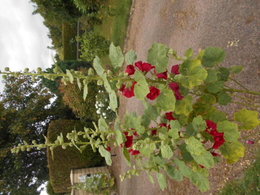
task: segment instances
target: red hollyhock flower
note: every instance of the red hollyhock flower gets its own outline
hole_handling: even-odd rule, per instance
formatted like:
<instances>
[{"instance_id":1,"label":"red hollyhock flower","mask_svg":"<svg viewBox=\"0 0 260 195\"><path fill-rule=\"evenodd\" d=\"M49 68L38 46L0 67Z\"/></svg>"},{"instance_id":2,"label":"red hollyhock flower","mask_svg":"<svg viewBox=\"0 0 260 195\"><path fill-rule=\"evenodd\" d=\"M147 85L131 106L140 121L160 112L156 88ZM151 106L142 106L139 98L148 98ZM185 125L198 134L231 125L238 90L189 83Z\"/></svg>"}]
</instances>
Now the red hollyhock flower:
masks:
<instances>
[{"instance_id":1,"label":"red hollyhock flower","mask_svg":"<svg viewBox=\"0 0 260 195\"><path fill-rule=\"evenodd\" d=\"M128 136L128 132L124 132L125 135L127 140L126 139L125 146L127 148L129 148L133 146L133 136Z\"/></svg>"},{"instance_id":2,"label":"red hollyhock flower","mask_svg":"<svg viewBox=\"0 0 260 195\"><path fill-rule=\"evenodd\" d=\"M132 65L128 65L126 68L125 72L128 73L129 76L134 74L135 72L135 67Z\"/></svg>"},{"instance_id":3,"label":"red hollyhock flower","mask_svg":"<svg viewBox=\"0 0 260 195\"><path fill-rule=\"evenodd\" d=\"M157 130L152 130L151 133L151 135L156 135L157 134Z\"/></svg>"},{"instance_id":4,"label":"red hollyhock flower","mask_svg":"<svg viewBox=\"0 0 260 195\"><path fill-rule=\"evenodd\" d=\"M217 136L214 137L214 140L215 142L213 146L214 149L218 149L219 147L225 143L224 134L225 133L221 133L221 135Z\"/></svg>"},{"instance_id":5,"label":"red hollyhock flower","mask_svg":"<svg viewBox=\"0 0 260 195\"><path fill-rule=\"evenodd\" d=\"M164 72L156 74L157 78L161 78L167 80L168 78L168 76L167 71Z\"/></svg>"},{"instance_id":6,"label":"red hollyhock flower","mask_svg":"<svg viewBox=\"0 0 260 195\"><path fill-rule=\"evenodd\" d=\"M121 88L118 90L121 91L124 96L128 98L130 98L134 96L135 96L134 91L134 87L137 82L133 82L132 86L129 88L125 87L127 86L123 84Z\"/></svg>"},{"instance_id":7,"label":"red hollyhock flower","mask_svg":"<svg viewBox=\"0 0 260 195\"><path fill-rule=\"evenodd\" d=\"M129 151L131 155L136 155L140 154L140 151L138 150L130 149Z\"/></svg>"},{"instance_id":8,"label":"red hollyhock flower","mask_svg":"<svg viewBox=\"0 0 260 195\"><path fill-rule=\"evenodd\" d=\"M138 132L135 131L133 134L135 136L139 136Z\"/></svg>"},{"instance_id":9,"label":"red hollyhock flower","mask_svg":"<svg viewBox=\"0 0 260 195\"><path fill-rule=\"evenodd\" d=\"M172 121L170 120L175 120L177 119L173 116L173 112L167 112L166 114L165 112L165 117L166 119Z\"/></svg>"},{"instance_id":10,"label":"red hollyhock flower","mask_svg":"<svg viewBox=\"0 0 260 195\"><path fill-rule=\"evenodd\" d=\"M169 85L170 88L172 89L177 100L180 100L184 98L185 97L181 94L179 84L175 82L171 82Z\"/></svg>"},{"instance_id":11,"label":"red hollyhock flower","mask_svg":"<svg viewBox=\"0 0 260 195\"><path fill-rule=\"evenodd\" d=\"M179 74L180 74L179 69L179 65L177 64L178 65L173 65L171 69L171 73L176 75Z\"/></svg>"},{"instance_id":12,"label":"red hollyhock flower","mask_svg":"<svg viewBox=\"0 0 260 195\"><path fill-rule=\"evenodd\" d=\"M214 138L214 144L212 148L217 149L222 145L225 143L224 134L225 133L219 132L217 130L217 124L214 122L210 120L207 120L206 123L207 123L207 127L206 132L207 132L213 136Z\"/></svg>"},{"instance_id":13,"label":"red hollyhock flower","mask_svg":"<svg viewBox=\"0 0 260 195\"><path fill-rule=\"evenodd\" d=\"M146 97L151 100L155 100L160 94L160 90L157 88L153 86L151 86L150 88L150 92L149 95L148 93Z\"/></svg>"},{"instance_id":14,"label":"red hollyhock flower","mask_svg":"<svg viewBox=\"0 0 260 195\"><path fill-rule=\"evenodd\" d=\"M215 152L211 152L212 155L215 156L219 156L221 155Z\"/></svg>"},{"instance_id":15,"label":"red hollyhock flower","mask_svg":"<svg viewBox=\"0 0 260 195\"><path fill-rule=\"evenodd\" d=\"M209 131L211 129L212 130L216 130L217 128L217 124L214 122L210 120L206 120L207 125L207 129L205 130Z\"/></svg>"},{"instance_id":16,"label":"red hollyhock flower","mask_svg":"<svg viewBox=\"0 0 260 195\"><path fill-rule=\"evenodd\" d=\"M246 143L249 144L253 144L256 143L252 140L246 140Z\"/></svg>"},{"instance_id":17,"label":"red hollyhock flower","mask_svg":"<svg viewBox=\"0 0 260 195\"><path fill-rule=\"evenodd\" d=\"M139 68L138 69L142 71L143 72L148 72L154 68L156 67L151 65L151 64L140 61L139 61L135 63L135 66Z\"/></svg>"},{"instance_id":18,"label":"red hollyhock flower","mask_svg":"<svg viewBox=\"0 0 260 195\"><path fill-rule=\"evenodd\" d=\"M111 151L111 147L109 146L105 149L110 152Z\"/></svg>"}]
</instances>

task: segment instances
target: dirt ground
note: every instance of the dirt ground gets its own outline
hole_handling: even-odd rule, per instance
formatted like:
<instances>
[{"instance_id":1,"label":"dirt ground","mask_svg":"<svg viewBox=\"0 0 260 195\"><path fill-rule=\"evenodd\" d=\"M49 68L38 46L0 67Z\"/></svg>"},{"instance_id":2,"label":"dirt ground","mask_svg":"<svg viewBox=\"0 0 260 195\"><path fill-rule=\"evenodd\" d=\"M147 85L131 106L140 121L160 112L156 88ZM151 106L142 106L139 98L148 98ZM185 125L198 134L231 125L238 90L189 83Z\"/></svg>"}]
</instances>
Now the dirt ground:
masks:
<instances>
[{"instance_id":1,"label":"dirt ground","mask_svg":"<svg viewBox=\"0 0 260 195\"><path fill-rule=\"evenodd\" d=\"M260 70L259 66L260 58L260 36L259 32L260 20L260 0L164 0L135 0L133 7L125 50L133 49L137 51L139 60L146 60L148 50L154 42L160 42L168 45L182 54L186 49L191 48L196 50L210 46L215 46L225 48L228 54L224 66L241 65L245 66L244 73L237 78L248 88L256 91L260 91ZM118 155L113 160L112 170L116 177L119 195L178 195L203 194L207 195L216 194L229 180L241 177L243 170L251 164L254 158L256 151L260 144L260 136L259 129L252 131L243 133L243 141L250 139L255 141L255 145L249 145L245 144L247 148L246 156L240 161L232 165L228 165L224 162L212 170L210 175L211 187L211 191L204 193L199 192L194 186L187 181L179 183L173 181L169 182L169 189L163 192L159 189L158 184L151 184L145 174L120 183L119 175L128 169L121 153L117 151L113 151ZM139 101L133 98L129 99L121 98L120 105L120 116L122 116L127 112L133 112L142 113L143 106ZM231 113L235 110L242 107L233 104L225 109ZM176 64L173 60L171 63ZM259 102L259 99L254 99Z\"/></svg>"}]
</instances>

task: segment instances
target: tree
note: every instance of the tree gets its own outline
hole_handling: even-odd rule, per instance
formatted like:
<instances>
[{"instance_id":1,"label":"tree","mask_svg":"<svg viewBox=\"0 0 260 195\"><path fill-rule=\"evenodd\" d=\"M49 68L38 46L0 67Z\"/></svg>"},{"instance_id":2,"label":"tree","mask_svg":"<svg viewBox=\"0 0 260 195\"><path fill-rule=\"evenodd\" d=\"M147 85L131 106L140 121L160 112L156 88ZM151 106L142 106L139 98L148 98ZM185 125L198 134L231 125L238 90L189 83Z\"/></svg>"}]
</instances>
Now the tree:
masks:
<instances>
[{"instance_id":1,"label":"tree","mask_svg":"<svg viewBox=\"0 0 260 195\"><path fill-rule=\"evenodd\" d=\"M68 108L50 102L55 98L55 95L49 92L43 85L39 79L34 80L27 76L19 76L18 78L10 76L4 80L5 86L3 93L0 95L1 99L0 106L0 194L6 194L10 193L16 195L34 195L39 194L36 189L48 179L48 170L45 150L33 150L21 153L17 155L10 152L11 148L18 144L20 144L24 141L29 142L35 140L40 143L44 143L44 137L42 136L47 134L48 125L52 120L60 118L70 118L74 116Z\"/></svg>"}]
</instances>

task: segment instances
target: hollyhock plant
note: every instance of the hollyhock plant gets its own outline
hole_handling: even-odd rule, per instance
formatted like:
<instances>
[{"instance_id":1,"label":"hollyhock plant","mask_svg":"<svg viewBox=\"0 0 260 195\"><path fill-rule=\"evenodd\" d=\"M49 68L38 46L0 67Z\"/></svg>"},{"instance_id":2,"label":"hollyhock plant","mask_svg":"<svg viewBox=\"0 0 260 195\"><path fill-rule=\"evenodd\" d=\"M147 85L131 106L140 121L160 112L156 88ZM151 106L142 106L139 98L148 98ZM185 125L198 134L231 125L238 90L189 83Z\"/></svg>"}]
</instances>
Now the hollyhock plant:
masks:
<instances>
[{"instance_id":1,"label":"hollyhock plant","mask_svg":"<svg viewBox=\"0 0 260 195\"><path fill-rule=\"evenodd\" d=\"M140 151L138 150L130 149L129 152L131 155L136 155L140 154Z\"/></svg>"},{"instance_id":2,"label":"hollyhock plant","mask_svg":"<svg viewBox=\"0 0 260 195\"><path fill-rule=\"evenodd\" d=\"M139 61L135 63L135 66L138 67L139 70L143 72L148 72L156 67L154 66L153 66L150 64L145 62Z\"/></svg>"},{"instance_id":3,"label":"hollyhock plant","mask_svg":"<svg viewBox=\"0 0 260 195\"><path fill-rule=\"evenodd\" d=\"M213 136L214 140L214 144L212 148L217 149L225 143L224 134L225 133L219 132L217 130L217 124L214 122L210 120L208 120L206 121L207 125L206 132L207 132Z\"/></svg>"},{"instance_id":4,"label":"hollyhock plant","mask_svg":"<svg viewBox=\"0 0 260 195\"><path fill-rule=\"evenodd\" d=\"M129 136L128 137L128 132L124 132L126 138L125 145L126 148L129 148L133 146L133 135Z\"/></svg>"},{"instance_id":5,"label":"hollyhock plant","mask_svg":"<svg viewBox=\"0 0 260 195\"><path fill-rule=\"evenodd\" d=\"M148 93L146 97L151 100L155 100L160 94L160 90L157 88L153 86L150 87L150 92Z\"/></svg>"},{"instance_id":6,"label":"hollyhock plant","mask_svg":"<svg viewBox=\"0 0 260 195\"><path fill-rule=\"evenodd\" d=\"M253 140L246 140L247 145L248 144L252 144L251 145L255 143Z\"/></svg>"},{"instance_id":7,"label":"hollyhock plant","mask_svg":"<svg viewBox=\"0 0 260 195\"><path fill-rule=\"evenodd\" d=\"M185 97L181 94L179 84L176 82L171 82L169 85L170 88L172 89L177 100L181 100Z\"/></svg>"},{"instance_id":8,"label":"hollyhock plant","mask_svg":"<svg viewBox=\"0 0 260 195\"><path fill-rule=\"evenodd\" d=\"M173 65L171 69L171 73L176 75L180 74L179 67L178 63L177 65Z\"/></svg>"},{"instance_id":9,"label":"hollyhock plant","mask_svg":"<svg viewBox=\"0 0 260 195\"><path fill-rule=\"evenodd\" d=\"M125 72L128 73L128 76L133 75L135 72L135 67L132 65L128 65L126 68Z\"/></svg>"}]
</instances>

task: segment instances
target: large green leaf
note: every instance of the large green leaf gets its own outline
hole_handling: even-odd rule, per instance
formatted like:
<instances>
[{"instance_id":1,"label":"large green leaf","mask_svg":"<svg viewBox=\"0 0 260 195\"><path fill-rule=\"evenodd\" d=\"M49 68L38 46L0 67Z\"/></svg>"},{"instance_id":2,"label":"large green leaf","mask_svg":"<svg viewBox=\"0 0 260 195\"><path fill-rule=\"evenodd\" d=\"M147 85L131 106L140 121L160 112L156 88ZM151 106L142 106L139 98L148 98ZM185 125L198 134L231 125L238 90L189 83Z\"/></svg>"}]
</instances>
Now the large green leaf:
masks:
<instances>
[{"instance_id":1,"label":"large green leaf","mask_svg":"<svg viewBox=\"0 0 260 195\"><path fill-rule=\"evenodd\" d=\"M238 142L225 142L223 146L220 149L221 152L223 156L227 159L228 163L232 163L237 162L240 158L244 157L245 149L245 148L242 143Z\"/></svg>"},{"instance_id":2,"label":"large green leaf","mask_svg":"<svg viewBox=\"0 0 260 195\"><path fill-rule=\"evenodd\" d=\"M207 87L208 92L216 94L217 93L223 90L224 86L224 81L216 81L216 82L208 84Z\"/></svg>"},{"instance_id":3,"label":"large green leaf","mask_svg":"<svg viewBox=\"0 0 260 195\"><path fill-rule=\"evenodd\" d=\"M176 80L183 86L189 89L191 89L202 84L207 78L208 73L206 69L201 65L201 61L197 59L195 60L191 60L189 59L185 61L184 62L181 66L180 70L181 74L176 76L175 77Z\"/></svg>"},{"instance_id":4,"label":"large green leaf","mask_svg":"<svg viewBox=\"0 0 260 195\"><path fill-rule=\"evenodd\" d=\"M161 153L163 158L169 159L173 156L173 152L170 146L165 144L164 144L162 145L161 146Z\"/></svg>"},{"instance_id":5,"label":"large green leaf","mask_svg":"<svg viewBox=\"0 0 260 195\"><path fill-rule=\"evenodd\" d=\"M182 114L186 116L188 116L191 112L193 108L192 107L192 96L186 96L185 98L181 100L176 102L176 106L175 111L176 114Z\"/></svg>"},{"instance_id":6,"label":"large green leaf","mask_svg":"<svg viewBox=\"0 0 260 195\"><path fill-rule=\"evenodd\" d=\"M157 179L160 187L162 191L163 190L164 191L167 187L167 183L166 176L164 174L160 173L157 174Z\"/></svg>"},{"instance_id":7,"label":"large green leaf","mask_svg":"<svg viewBox=\"0 0 260 195\"><path fill-rule=\"evenodd\" d=\"M221 105L225 105L229 104L232 100L232 97L228 94L225 92L221 92L217 94L218 99L218 103Z\"/></svg>"},{"instance_id":8,"label":"large green leaf","mask_svg":"<svg viewBox=\"0 0 260 195\"><path fill-rule=\"evenodd\" d=\"M169 88L164 88L161 92L160 96L157 98L157 102L156 103L160 109L162 109L164 111L174 111L175 109L175 105L176 99L172 91L173 90L167 89Z\"/></svg>"},{"instance_id":9,"label":"large green leaf","mask_svg":"<svg viewBox=\"0 0 260 195\"><path fill-rule=\"evenodd\" d=\"M148 84L145 77L140 71L136 71L135 76L134 74L134 79L137 83L134 88L135 95L138 99L143 100L150 91L149 88Z\"/></svg>"},{"instance_id":10,"label":"large green leaf","mask_svg":"<svg viewBox=\"0 0 260 195\"><path fill-rule=\"evenodd\" d=\"M86 100L88 93L88 83L84 83L83 94L83 100Z\"/></svg>"},{"instance_id":11,"label":"large green leaf","mask_svg":"<svg viewBox=\"0 0 260 195\"><path fill-rule=\"evenodd\" d=\"M116 47L112 42L109 49L109 56L111 63L115 70L116 69L122 67L122 66L124 62L124 56L122 51L120 47L118 46Z\"/></svg>"},{"instance_id":12,"label":"large green leaf","mask_svg":"<svg viewBox=\"0 0 260 195\"><path fill-rule=\"evenodd\" d=\"M148 143L144 144L142 148L141 147L140 151L144 156L149 157L150 157L151 154L156 150L156 146L155 143L146 144Z\"/></svg>"},{"instance_id":13,"label":"large green leaf","mask_svg":"<svg viewBox=\"0 0 260 195\"><path fill-rule=\"evenodd\" d=\"M183 176L180 170L179 171L176 167L168 165L166 168L166 171L167 173L170 177L171 178L177 181L181 181L183 180Z\"/></svg>"},{"instance_id":14,"label":"large green leaf","mask_svg":"<svg viewBox=\"0 0 260 195\"><path fill-rule=\"evenodd\" d=\"M209 69L207 70L208 74L207 79L204 81L207 83L212 83L217 81L218 79L218 71L214 69Z\"/></svg>"},{"instance_id":15,"label":"large green leaf","mask_svg":"<svg viewBox=\"0 0 260 195\"><path fill-rule=\"evenodd\" d=\"M194 137L189 137L189 138L185 140L186 146L186 148L190 153L193 158L197 163L202 165L208 168L212 168L214 165L214 160L210 152L207 151L202 143Z\"/></svg>"},{"instance_id":16,"label":"large green leaf","mask_svg":"<svg viewBox=\"0 0 260 195\"><path fill-rule=\"evenodd\" d=\"M66 70L66 73L69 78L70 83L73 84L74 80L74 78L70 70Z\"/></svg>"},{"instance_id":17,"label":"large green leaf","mask_svg":"<svg viewBox=\"0 0 260 195\"><path fill-rule=\"evenodd\" d=\"M207 126L205 120L203 120L202 116L198 116L194 118L192 122L193 130L194 128L195 132L205 131L203 130L205 130Z\"/></svg>"},{"instance_id":18,"label":"large green leaf","mask_svg":"<svg viewBox=\"0 0 260 195\"><path fill-rule=\"evenodd\" d=\"M234 73L232 74L237 74L241 72L242 71L244 67L240 65L234 65L236 66L231 66L230 69L229 68L231 74Z\"/></svg>"},{"instance_id":19,"label":"large green leaf","mask_svg":"<svg viewBox=\"0 0 260 195\"><path fill-rule=\"evenodd\" d=\"M256 128L260 123L260 120L258 118L258 113L257 111L253 111L245 109L242 109L234 114L234 116L235 120L239 122L241 125L238 127L241 129L245 129L247 130Z\"/></svg>"},{"instance_id":20,"label":"large green leaf","mask_svg":"<svg viewBox=\"0 0 260 195\"><path fill-rule=\"evenodd\" d=\"M105 118L100 117L98 121L98 126L99 130L103 131L107 131L108 130L108 126L105 120L103 119Z\"/></svg>"},{"instance_id":21,"label":"large green leaf","mask_svg":"<svg viewBox=\"0 0 260 195\"><path fill-rule=\"evenodd\" d=\"M224 137L226 141L233 142L237 141L240 137L240 131L239 133L237 124L226 120L227 121L224 121L217 123L219 133L220 132L224 132Z\"/></svg>"},{"instance_id":22,"label":"large green leaf","mask_svg":"<svg viewBox=\"0 0 260 195\"><path fill-rule=\"evenodd\" d=\"M155 66L156 66L157 73L158 72L162 72L166 71L168 67L168 63L169 59L168 54L169 49L166 45L159 43L155 43L151 46L153 47L149 49L148 54L148 62Z\"/></svg>"},{"instance_id":23,"label":"large green leaf","mask_svg":"<svg viewBox=\"0 0 260 195\"><path fill-rule=\"evenodd\" d=\"M135 129L139 134L143 134L145 129L144 128L141 124L141 117L136 115L136 113L129 113L131 114L127 114L125 117L125 128L130 129Z\"/></svg>"},{"instance_id":24,"label":"large green leaf","mask_svg":"<svg viewBox=\"0 0 260 195\"><path fill-rule=\"evenodd\" d=\"M225 57L225 51L222 49L221 48L209 47L210 48L206 48L205 51L204 55L202 59L202 62L203 66L210 67L214 66L224 61Z\"/></svg>"},{"instance_id":25,"label":"large green leaf","mask_svg":"<svg viewBox=\"0 0 260 195\"><path fill-rule=\"evenodd\" d=\"M127 52L125 56L125 60L127 65L134 64L135 60L136 62L137 56L137 55L135 51L133 50L131 50Z\"/></svg>"},{"instance_id":26,"label":"large green leaf","mask_svg":"<svg viewBox=\"0 0 260 195\"><path fill-rule=\"evenodd\" d=\"M145 110L143 115L142 116L142 124L146 127L148 127L150 124L151 120L156 120L158 118L159 114L159 109L155 106L153 106L153 105L149 103L145 103Z\"/></svg>"},{"instance_id":27,"label":"large green leaf","mask_svg":"<svg viewBox=\"0 0 260 195\"><path fill-rule=\"evenodd\" d=\"M210 186L208 178L207 170L200 171L194 170L193 171L190 177L190 178L193 184L194 184L201 190L199 191L205 192L209 190L210 188Z\"/></svg>"},{"instance_id":28,"label":"large green leaf","mask_svg":"<svg viewBox=\"0 0 260 195\"><path fill-rule=\"evenodd\" d=\"M179 137L179 132L181 128L181 126L179 122L180 121L174 120L170 122L171 129L168 131L168 135L172 138L174 139L178 139Z\"/></svg>"},{"instance_id":29,"label":"large green leaf","mask_svg":"<svg viewBox=\"0 0 260 195\"><path fill-rule=\"evenodd\" d=\"M107 164L107 165L111 166L112 164L111 153L104 148L104 146L100 145L99 148L99 152L102 157L104 157Z\"/></svg>"},{"instance_id":30,"label":"large green leaf","mask_svg":"<svg viewBox=\"0 0 260 195\"><path fill-rule=\"evenodd\" d=\"M117 107L118 107L118 103L117 96L115 92L116 91L111 91L109 94L109 108L110 106L111 110L116 111Z\"/></svg>"},{"instance_id":31,"label":"large green leaf","mask_svg":"<svg viewBox=\"0 0 260 195\"><path fill-rule=\"evenodd\" d=\"M93 66L95 70L99 76L102 76L104 72L104 70L102 66L100 58L97 56L96 56L93 62Z\"/></svg>"}]
</instances>

